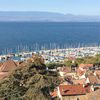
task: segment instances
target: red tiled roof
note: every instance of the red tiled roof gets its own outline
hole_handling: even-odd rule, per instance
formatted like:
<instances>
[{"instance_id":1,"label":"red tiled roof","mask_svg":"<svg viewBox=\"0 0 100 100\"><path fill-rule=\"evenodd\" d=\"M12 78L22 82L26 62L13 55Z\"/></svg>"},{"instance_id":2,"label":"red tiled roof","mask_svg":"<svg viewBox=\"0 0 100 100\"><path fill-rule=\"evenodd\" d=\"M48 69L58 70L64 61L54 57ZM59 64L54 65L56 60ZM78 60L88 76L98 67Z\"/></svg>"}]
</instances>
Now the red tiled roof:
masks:
<instances>
[{"instance_id":1,"label":"red tiled roof","mask_svg":"<svg viewBox=\"0 0 100 100\"><path fill-rule=\"evenodd\" d=\"M87 64L87 67L93 67L93 64Z\"/></svg>"},{"instance_id":2,"label":"red tiled roof","mask_svg":"<svg viewBox=\"0 0 100 100\"><path fill-rule=\"evenodd\" d=\"M88 76L89 80L91 84L96 84L97 82L97 77L92 75L93 76Z\"/></svg>"},{"instance_id":3,"label":"red tiled roof","mask_svg":"<svg viewBox=\"0 0 100 100\"><path fill-rule=\"evenodd\" d=\"M78 66L83 68L86 67L87 68L88 67L92 67L94 65L92 64L81 64Z\"/></svg>"},{"instance_id":4,"label":"red tiled roof","mask_svg":"<svg viewBox=\"0 0 100 100\"><path fill-rule=\"evenodd\" d=\"M93 64L80 64L78 70L77 68L77 72L80 76L84 74L88 68L93 66Z\"/></svg>"},{"instance_id":5,"label":"red tiled roof","mask_svg":"<svg viewBox=\"0 0 100 100\"><path fill-rule=\"evenodd\" d=\"M85 95L86 94L85 87L84 89L83 85L60 85L59 87L61 95L63 96L67 96L68 94L68 96L77 95Z\"/></svg>"},{"instance_id":6,"label":"red tiled roof","mask_svg":"<svg viewBox=\"0 0 100 100\"><path fill-rule=\"evenodd\" d=\"M85 70L83 70L83 71L78 68L77 71L77 72L81 77L85 72Z\"/></svg>"},{"instance_id":7,"label":"red tiled roof","mask_svg":"<svg viewBox=\"0 0 100 100\"><path fill-rule=\"evenodd\" d=\"M7 77L8 76L8 72L0 72L0 79L3 79Z\"/></svg>"},{"instance_id":8,"label":"red tiled roof","mask_svg":"<svg viewBox=\"0 0 100 100\"><path fill-rule=\"evenodd\" d=\"M86 65L84 64L80 64L79 67L84 67Z\"/></svg>"},{"instance_id":9,"label":"red tiled roof","mask_svg":"<svg viewBox=\"0 0 100 100\"><path fill-rule=\"evenodd\" d=\"M17 64L12 60L6 60L8 61L4 62L0 68L0 72L8 72L13 69L17 67Z\"/></svg>"}]
</instances>

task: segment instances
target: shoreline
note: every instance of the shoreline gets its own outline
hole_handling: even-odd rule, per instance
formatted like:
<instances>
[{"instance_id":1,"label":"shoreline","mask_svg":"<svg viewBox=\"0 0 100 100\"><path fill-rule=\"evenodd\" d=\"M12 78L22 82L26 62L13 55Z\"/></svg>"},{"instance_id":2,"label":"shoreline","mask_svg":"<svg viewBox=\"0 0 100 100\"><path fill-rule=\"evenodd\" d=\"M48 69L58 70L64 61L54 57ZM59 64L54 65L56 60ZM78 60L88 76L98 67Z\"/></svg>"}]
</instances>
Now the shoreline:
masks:
<instances>
[{"instance_id":1,"label":"shoreline","mask_svg":"<svg viewBox=\"0 0 100 100\"><path fill-rule=\"evenodd\" d=\"M46 63L51 62L56 62L63 61L64 59L69 57L72 58L77 59L75 58L80 58L88 56L95 56L96 54L100 54L100 46L95 47L93 46L91 47L83 47L71 48L55 49L57 48L50 50L51 49L47 50L38 50L28 51L13 53L4 55L0 55L0 60L1 62L7 60L9 58L10 58L15 61L23 61L31 57L32 57L33 54L38 54L42 56L45 60Z\"/></svg>"}]
</instances>

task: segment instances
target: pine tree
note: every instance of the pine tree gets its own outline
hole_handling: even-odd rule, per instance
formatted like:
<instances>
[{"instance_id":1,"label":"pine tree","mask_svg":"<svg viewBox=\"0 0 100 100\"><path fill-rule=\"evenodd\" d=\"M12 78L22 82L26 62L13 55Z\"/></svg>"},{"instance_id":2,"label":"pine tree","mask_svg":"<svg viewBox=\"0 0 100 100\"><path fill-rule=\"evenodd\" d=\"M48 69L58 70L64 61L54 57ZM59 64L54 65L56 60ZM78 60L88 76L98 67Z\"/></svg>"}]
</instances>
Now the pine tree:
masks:
<instances>
[{"instance_id":1,"label":"pine tree","mask_svg":"<svg viewBox=\"0 0 100 100\"><path fill-rule=\"evenodd\" d=\"M52 73L46 71L46 67L44 63L44 61L43 63L41 59L39 56L39 60L37 55L35 59L34 57L34 61L33 63L25 64L27 65L23 67L21 66L13 71L10 75L9 77L4 80L0 82L0 100L51 100L51 98L49 94L49 92L51 89L52 91L54 87L59 84L58 77L57 79L57 74L56 72Z\"/></svg>"}]
</instances>

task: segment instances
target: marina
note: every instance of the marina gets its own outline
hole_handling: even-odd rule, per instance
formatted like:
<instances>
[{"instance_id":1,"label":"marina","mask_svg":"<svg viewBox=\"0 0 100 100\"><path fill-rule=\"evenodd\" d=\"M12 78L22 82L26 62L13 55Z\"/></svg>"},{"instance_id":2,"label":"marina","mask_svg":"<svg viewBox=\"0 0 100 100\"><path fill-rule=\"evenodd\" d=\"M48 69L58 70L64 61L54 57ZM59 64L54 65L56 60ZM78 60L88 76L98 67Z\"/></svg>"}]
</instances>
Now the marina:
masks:
<instances>
[{"instance_id":1,"label":"marina","mask_svg":"<svg viewBox=\"0 0 100 100\"><path fill-rule=\"evenodd\" d=\"M15 62L20 61L24 61L31 57L32 57L33 54L38 54L42 56L44 58L45 62L45 63L56 62L63 62L66 58L70 58L74 59L79 58L90 56L95 56L96 54L100 54L100 47L98 46L94 47L82 47L72 48L60 49L54 48L56 49L46 50L40 50L26 51L14 53L4 55L0 55L0 62L6 61L8 59L14 60Z\"/></svg>"}]
</instances>

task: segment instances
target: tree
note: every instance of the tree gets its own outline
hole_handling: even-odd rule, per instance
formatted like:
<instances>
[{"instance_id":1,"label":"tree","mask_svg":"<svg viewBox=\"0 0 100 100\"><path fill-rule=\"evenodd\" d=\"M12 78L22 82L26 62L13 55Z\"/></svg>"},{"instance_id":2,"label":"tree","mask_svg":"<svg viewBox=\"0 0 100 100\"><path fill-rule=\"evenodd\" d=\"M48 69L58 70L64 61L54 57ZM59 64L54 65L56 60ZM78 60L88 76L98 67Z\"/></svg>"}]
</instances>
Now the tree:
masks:
<instances>
[{"instance_id":1,"label":"tree","mask_svg":"<svg viewBox=\"0 0 100 100\"><path fill-rule=\"evenodd\" d=\"M64 66L64 64L62 63L56 63L52 62L54 63L49 63L45 65L50 69L55 69L55 68Z\"/></svg>"},{"instance_id":2,"label":"tree","mask_svg":"<svg viewBox=\"0 0 100 100\"><path fill-rule=\"evenodd\" d=\"M46 70L46 66L45 65L41 60L37 58L38 59L35 59L33 63L30 64L30 63L23 67L21 66L13 71L8 78L0 82L0 100L51 100L51 98L49 94L49 91L53 89L53 88L59 84L58 78L57 75L56 71L55 74L48 73ZM38 62L35 62L36 61Z\"/></svg>"},{"instance_id":3,"label":"tree","mask_svg":"<svg viewBox=\"0 0 100 100\"><path fill-rule=\"evenodd\" d=\"M71 67L72 63L72 61L71 60L67 60L67 62L65 59L64 63L67 67Z\"/></svg>"},{"instance_id":4,"label":"tree","mask_svg":"<svg viewBox=\"0 0 100 100\"><path fill-rule=\"evenodd\" d=\"M84 58L77 58L75 62L79 65L83 63L85 63Z\"/></svg>"}]
</instances>

